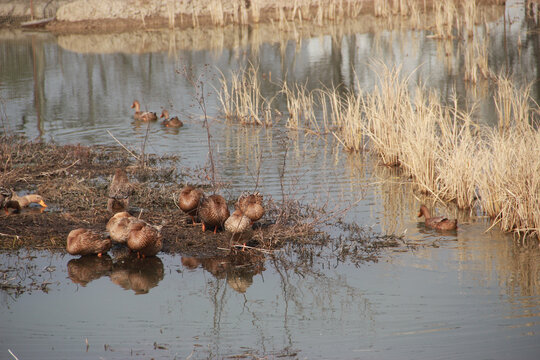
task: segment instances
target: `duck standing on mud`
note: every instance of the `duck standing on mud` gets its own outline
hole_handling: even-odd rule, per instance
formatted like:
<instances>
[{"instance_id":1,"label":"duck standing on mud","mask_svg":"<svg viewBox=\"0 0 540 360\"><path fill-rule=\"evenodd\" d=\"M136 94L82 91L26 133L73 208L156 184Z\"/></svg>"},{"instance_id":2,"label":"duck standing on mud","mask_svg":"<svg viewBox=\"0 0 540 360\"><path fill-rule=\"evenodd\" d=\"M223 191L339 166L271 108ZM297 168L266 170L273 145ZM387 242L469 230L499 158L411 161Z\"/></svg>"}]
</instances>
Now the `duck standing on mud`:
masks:
<instances>
[{"instance_id":1,"label":"duck standing on mud","mask_svg":"<svg viewBox=\"0 0 540 360\"><path fill-rule=\"evenodd\" d=\"M252 221L248 217L244 215L240 209L236 209L225 222L224 225L225 230L232 234L229 246L232 247L234 241L235 242L241 241L245 244L251 237L253 232L252 229Z\"/></svg>"},{"instance_id":2,"label":"duck standing on mud","mask_svg":"<svg viewBox=\"0 0 540 360\"><path fill-rule=\"evenodd\" d=\"M430 211L428 209L425 205L421 205L418 215L418 217L425 216L425 226L431 228L441 230L452 230L457 229L457 219L449 219L443 216L431 217Z\"/></svg>"},{"instance_id":3,"label":"duck standing on mud","mask_svg":"<svg viewBox=\"0 0 540 360\"><path fill-rule=\"evenodd\" d=\"M195 218L198 213L199 205L200 201L204 195L203 191L190 185L186 185L181 191L178 200L178 205L182 211L191 217L194 227L196 223Z\"/></svg>"},{"instance_id":4,"label":"duck standing on mud","mask_svg":"<svg viewBox=\"0 0 540 360\"><path fill-rule=\"evenodd\" d=\"M105 238L102 234L90 229L79 228L71 231L68 235L66 249L69 254L74 255L79 255L84 256L97 254L97 256L101 256L111 248L112 243L110 238Z\"/></svg>"},{"instance_id":5,"label":"duck standing on mud","mask_svg":"<svg viewBox=\"0 0 540 360\"><path fill-rule=\"evenodd\" d=\"M263 205L263 196L258 192L251 194L244 194L240 196L235 204L235 209L238 209L246 216L251 220L251 224L260 219L261 219L265 212Z\"/></svg>"},{"instance_id":6,"label":"duck standing on mud","mask_svg":"<svg viewBox=\"0 0 540 360\"><path fill-rule=\"evenodd\" d=\"M227 204L224 198L220 195L215 194L208 197L204 196L200 199L198 214L201 220L202 224L202 231L206 231L206 227L214 228L214 234L218 233L217 232L217 228L223 225L225 221L229 218L230 214Z\"/></svg>"},{"instance_id":7,"label":"duck standing on mud","mask_svg":"<svg viewBox=\"0 0 540 360\"><path fill-rule=\"evenodd\" d=\"M124 169L118 168L115 172L109 188L107 208L109 212L114 213L120 212L127 211L129 206L129 197L132 192L132 188L126 173Z\"/></svg>"},{"instance_id":8,"label":"duck standing on mud","mask_svg":"<svg viewBox=\"0 0 540 360\"><path fill-rule=\"evenodd\" d=\"M155 112L144 111L140 111L140 103L136 100L135 99L131 107L131 108L135 108L134 119L137 120L147 122L153 121L157 121L157 116Z\"/></svg>"},{"instance_id":9,"label":"duck standing on mud","mask_svg":"<svg viewBox=\"0 0 540 360\"><path fill-rule=\"evenodd\" d=\"M136 220L131 225L127 240L127 245L131 251L136 252L138 257L142 257L142 258L154 256L162 249L162 241L161 230L162 226L153 226L141 220Z\"/></svg>"},{"instance_id":10,"label":"duck standing on mud","mask_svg":"<svg viewBox=\"0 0 540 360\"><path fill-rule=\"evenodd\" d=\"M107 230L112 241L119 243L127 243L128 237L131 230L131 225L137 221L138 219L132 216L127 212L119 212L111 217L106 226L106 230Z\"/></svg>"}]
</instances>

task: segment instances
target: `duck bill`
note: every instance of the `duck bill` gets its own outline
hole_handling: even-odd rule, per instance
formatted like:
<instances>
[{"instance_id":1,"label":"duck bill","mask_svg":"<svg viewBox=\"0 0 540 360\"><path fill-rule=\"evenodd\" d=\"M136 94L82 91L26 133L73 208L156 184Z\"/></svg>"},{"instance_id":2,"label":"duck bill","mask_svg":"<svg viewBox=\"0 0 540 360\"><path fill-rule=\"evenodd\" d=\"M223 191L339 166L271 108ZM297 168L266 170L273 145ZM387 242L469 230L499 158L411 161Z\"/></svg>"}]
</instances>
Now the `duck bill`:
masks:
<instances>
[{"instance_id":1,"label":"duck bill","mask_svg":"<svg viewBox=\"0 0 540 360\"><path fill-rule=\"evenodd\" d=\"M46 208L47 207L46 203L42 200L38 203L43 207Z\"/></svg>"}]
</instances>

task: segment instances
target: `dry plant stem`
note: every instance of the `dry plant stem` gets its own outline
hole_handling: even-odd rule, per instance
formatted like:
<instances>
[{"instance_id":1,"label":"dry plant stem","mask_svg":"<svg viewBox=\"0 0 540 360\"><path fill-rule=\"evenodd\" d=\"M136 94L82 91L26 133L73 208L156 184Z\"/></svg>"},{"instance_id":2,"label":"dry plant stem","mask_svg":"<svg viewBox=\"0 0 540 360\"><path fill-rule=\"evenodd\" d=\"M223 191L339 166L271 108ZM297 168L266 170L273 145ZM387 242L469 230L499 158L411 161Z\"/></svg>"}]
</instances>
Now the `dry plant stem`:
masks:
<instances>
[{"instance_id":1,"label":"dry plant stem","mask_svg":"<svg viewBox=\"0 0 540 360\"><path fill-rule=\"evenodd\" d=\"M209 155L210 164L211 168L211 177L212 185L215 189L216 185L216 173L214 160L213 156L212 137L210 130L210 127L208 119L206 104L204 92L204 82L199 79L195 80L188 73L186 67L183 68L183 73L185 77L192 85L196 89L198 89L195 98L199 106L203 113L203 127L206 129Z\"/></svg>"},{"instance_id":2,"label":"dry plant stem","mask_svg":"<svg viewBox=\"0 0 540 360\"><path fill-rule=\"evenodd\" d=\"M123 144L108 130L107 129L108 134L124 149L132 156L138 161L141 161L141 159L131 151Z\"/></svg>"},{"instance_id":3,"label":"dry plant stem","mask_svg":"<svg viewBox=\"0 0 540 360\"><path fill-rule=\"evenodd\" d=\"M143 169L146 165L145 154L145 149L149 134L150 123L147 123L147 126L144 140L143 141L141 148L141 159L140 164Z\"/></svg>"},{"instance_id":4,"label":"dry plant stem","mask_svg":"<svg viewBox=\"0 0 540 360\"><path fill-rule=\"evenodd\" d=\"M12 357L16 360L19 360L17 356L9 349L8 350L8 351Z\"/></svg>"}]
</instances>

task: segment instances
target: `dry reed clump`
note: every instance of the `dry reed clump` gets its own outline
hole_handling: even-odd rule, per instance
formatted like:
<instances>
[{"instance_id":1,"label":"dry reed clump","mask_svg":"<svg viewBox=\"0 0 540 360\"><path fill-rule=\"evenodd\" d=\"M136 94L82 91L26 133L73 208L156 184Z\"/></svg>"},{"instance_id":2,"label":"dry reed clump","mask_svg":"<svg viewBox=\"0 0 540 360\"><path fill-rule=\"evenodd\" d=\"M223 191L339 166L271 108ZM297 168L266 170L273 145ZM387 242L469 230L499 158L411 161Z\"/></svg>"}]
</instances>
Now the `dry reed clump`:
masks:
<instances>
[{"instance_id":1,"label":"dry reed clump","mask_svg":"<svg viewBox=\"0 0 540 360\"><path fill-rule=\"evenodd\" d=\"M478 205L506 231L514 231L526 235L534 234L538 237L540 233L540 138L537 121L534 117L539 107L531 108L530 85L519 89L508 79L500 76L497 81L498 86L495 99L499 120L497 129L474 124L471 119L472 110L466 112L459 110L456 98L451 106L443 106L436 94L418 87L413 96L409 90L409 78L401 78L399 68L390 69L383 65L379 86L370 94L363 95L361 108L353 113L363 114L353 126L343 128L340 133L356 134L359 121L371 148L385 165L399 165L421 192L429 194L440 201L453 202L460 208L471 208Z\"/></svg>"},{"instance_id":2,"label":"dry reed clump","mask_svg":"<svg viewBox=\"0 0 540 360\"><path fill-rule=\"evenodd\" d=\"M353 93L348 93L342 96L339 95L336 89L324 91L325 98L320 101L324 104L329 103L330 111L330 121L326 120L327 110L323 111L324 124L331 123L335 131L331 132L338 140L347 152L357 152L363 149L363 129L361 120L363 115L362 98L361 94L357 95Z\"/></svg>"},{"instance_id":3,"label":"dry reed clump","mask_svg":"<svg viewBox=\"0 0 540 360\"><path fill-rule=\"evenodd\" d=\"M268 100L263 97L261 93L261 86L257 67L250 65L248 68L237 73L231 72L229 81L223 73L220 80L221 88L218 92L218 98L226 119L230 121L238 122L243 125L257 125L272 126L272 121L271 104L273 100Z\"/></svg>"},{"instance_id":4,"label":"dry reed clump","mask_svg":"<svg viewBox=\"0 0 540 360\"><path fill-rule=\"evenodd\" d=\"M362 106L365 116L364 133L371 141L371 147L373 151L379 155L383 164L389 166L396 166L400 164L399 144L402 140L402 110L409 106L409 111L414 111L410 102L407 84L407 79L400 79L400 68L395 68L391 70L383 65L382 72L378 72L379 76L379 83L377 88L373 93L365 95L362 99Z\"/></svg>"},{"instance_id":5,"label":"dry reed clump","mask_svg":"<svg viewBox=\"0 0 540 360\"><path fill-rule=\"evenodd\" d=\"M507 77L498 76L497 90L494 96L498 118L498 129L486 129L485 144L478 157L480 161L480 170L478 178L478 189L481 205L485 212L497 222L506 231L514 231L525 236L533 235L540 238L540 159L538 155L540 151L540 134L538 126L538 105L531 109L530 96L531 84L518 88Z\"/></svg>"},{"instance_id":6,"label":"dry reed clump","mask_svg":"<svg viewBox=\"0 0 540 360\"><path fill-rule=\"evenodd\" d=\"M321 135L328 133L329 128L326 115L326 101L324 92L317 90L309 91L305 85L296 84L292 90L285 80L282 85L281 93L283 93L285 97L287 105L287 110L289 115L285 126L290 129L304 131L308 133ZM323 115L323 123L320 125L317 115L321 111Z\"/></svg>"}]
</instances>

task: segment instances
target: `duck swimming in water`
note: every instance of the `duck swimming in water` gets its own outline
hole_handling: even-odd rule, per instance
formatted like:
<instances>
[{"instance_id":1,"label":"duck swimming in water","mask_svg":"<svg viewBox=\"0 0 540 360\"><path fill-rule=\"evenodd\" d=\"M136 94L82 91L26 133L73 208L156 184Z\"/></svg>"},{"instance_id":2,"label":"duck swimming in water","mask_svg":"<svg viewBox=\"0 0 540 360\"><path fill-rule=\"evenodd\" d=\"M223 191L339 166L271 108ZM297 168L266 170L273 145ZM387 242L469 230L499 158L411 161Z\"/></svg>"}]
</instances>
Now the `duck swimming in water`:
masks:
<instances>
[{"instance_id":1,"label":"duck swimming in water","mask_svg":"<svg viewBox=\"0 0 540 360\"><path fill-rule=\"evenodd\" d=\"M457 228L457 219L449 219L443 216L431 217L430 211L428 209L425 205L421 205L418 215L418 217L425 216L425 226L431 228L441 230L453 230Z\"/></svg>"}]
</instances>

